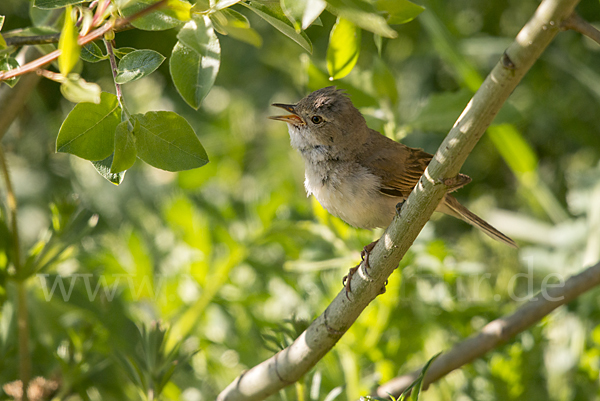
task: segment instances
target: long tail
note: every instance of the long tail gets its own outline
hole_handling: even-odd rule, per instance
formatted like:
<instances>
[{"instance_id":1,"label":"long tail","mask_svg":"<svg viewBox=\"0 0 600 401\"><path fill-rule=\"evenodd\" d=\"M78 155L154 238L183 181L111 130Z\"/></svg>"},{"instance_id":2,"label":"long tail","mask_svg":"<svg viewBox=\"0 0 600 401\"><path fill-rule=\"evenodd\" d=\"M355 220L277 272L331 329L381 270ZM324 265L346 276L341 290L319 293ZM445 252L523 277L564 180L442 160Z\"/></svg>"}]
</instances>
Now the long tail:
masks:
<instances>
[{"instance_id":1,"label":"long tail","mask_svg":"<svg viewBox=\"0 0 600 401\"><path fill-rule=\"evenodd\" d=\"M458 202L455 198L448 194L446 194L444 199L437 208L437 211L456 217L479 229L492 238L508 245L514 248L518 248L517 244L510 238L499 231L482 219L470 211Z\"/></svg>"}]
</instances>

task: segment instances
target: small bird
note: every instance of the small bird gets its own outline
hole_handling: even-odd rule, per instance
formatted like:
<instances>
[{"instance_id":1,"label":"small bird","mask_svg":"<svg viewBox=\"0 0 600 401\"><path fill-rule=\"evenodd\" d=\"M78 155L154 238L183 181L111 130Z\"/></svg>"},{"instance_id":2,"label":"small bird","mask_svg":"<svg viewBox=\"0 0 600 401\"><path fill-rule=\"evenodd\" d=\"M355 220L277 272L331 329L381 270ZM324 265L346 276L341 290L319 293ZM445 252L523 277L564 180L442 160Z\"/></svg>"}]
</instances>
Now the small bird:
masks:
<instances>
[{"instance_id":1,"label":"small bird","mask_svg":"<svg viewBox=\"0 0 600 401\"><path fill-rule=\"evenodd\" d=\"M352 226L368 229L389 226L396 212L396 206L406 200L431 160L432 155L420 149L408 147L391 139L368 127L363 116L343 91L331 86L313 92L295 104L272 104L292 114L268 117L287 123L292 147L299 151L305 163L305 187L308 195L314 195L323 207ZM492 238L516 248L516 243L462 205L451 194L446 194L436 210L460 219L478 228ZM460 174L449 187L452 192L472 181L468 176ZM362 254L367 269L368 265L368 254L376 242L365 247ZM347 294L350 290L349 282L360 263L345 278Z\"/></svg>"}]
</instances>

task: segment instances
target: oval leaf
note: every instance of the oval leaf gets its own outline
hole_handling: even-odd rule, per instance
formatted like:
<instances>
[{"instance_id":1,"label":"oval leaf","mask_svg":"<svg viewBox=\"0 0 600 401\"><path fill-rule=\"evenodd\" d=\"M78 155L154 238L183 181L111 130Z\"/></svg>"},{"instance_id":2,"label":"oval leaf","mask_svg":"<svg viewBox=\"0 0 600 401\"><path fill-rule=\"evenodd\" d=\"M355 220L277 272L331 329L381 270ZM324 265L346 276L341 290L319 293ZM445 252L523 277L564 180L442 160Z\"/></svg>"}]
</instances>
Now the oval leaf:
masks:
<instances>
[{"instance_id":1,"label":"oval leaf","mask_svg":"<svg viewBox=\"0 0 600 401\"><path fill-rule=\"evenodd\" d=\"M33 4L35 8L44 9L52 9L61 8L70 5L83 3L88 0L34 0Z\"/></svg>"},{"instance_id":2,"label":"oval leaf","mask_svg":"<svg viewBox=\"0 0 600 401\"><path fill-rule=\"evenodd\" d=\"M19 63L15 58L11 57L0 58L0 71L10 71L19 67ZM15 86L18 81L20 77L15 77L1 82L6 84L11 88Z\"/></svg>"},{"instance_id":3,"label":"oval leaf","mask_svg":"<svg viewBox=\"0 0 600 401\"><path fill-rule=\"evenodd\" d=\"M118 65L117 74L114 81L118 84L122 84L134 81L152 73L160 66L165 59L166 58L159 53L152 50L136 50L125 55L120 61Z\"/></svg>"},{"instance_id":4,"label":"oval leaf","mask_svg":"<svg viewBox=\"0 0 600 401\"><path fill-rule=\"evenodd\" d=\"M377 0L376 5L377 9L388 14L387 23L392 25L397 24L403 24L411 21L426 9L407 0Z\"/></svg>"},{"instance_id":5,"label":"oval leaf","mask_svg":"<svg viewBox=\"0 0 600 401\"><path fill-rule=\"evenodd\" d=\"M179 25L184 22L189 21L191 17L191 4L181 0L168 0L166 5L148 14L136 19L132 20L131 24L135 27L142 30L157 31L170 29ZM139 0L134 4L122 10L123 16L128 17L140 11L157 2L159 0Z\"/></svg>"},{"instance_id":6,"label":"oval leaf","mask_svg":"<svg viewBox=\"0 0 600 401\"><path fill-rule=\"evenodd\" d=\"M312 53L312 44L309 38L304 32L298 33L293 25L284 14L279 4L275 3L267 3L263 4L255 1L246 2L240 4L250 9L278 30L293 40L306 50L307 52Z\"/></svg>"},{"instance_id":7,"label":"oval leaf","mask_svg":"<svg viewBox=\"0 0 600 401\"><path fill-rule=\"evenodd\" d=\"M327 51L327 66L330 76L330 80L341 79L350 73L356 64L359 55L360 49L361 32L359 28L351 22L343 18L338 17L336 22L331 31L329 43Z\"/></svg>"},{"instance_id":8,"label":"oval leaf","mask_svg":"<svg viewBox=\"0 0 600 401\"><path fill-rule=\"evenodd\" d=\"M392 38L397 37L397 32L390 27L382 16L377 15L377 11L373 5L363 0L327 0L329 6L328 10L340 17L345 18L361 28L385 37Z\"/></svg>"},{"instance_id":9,"label":"oval leaf","mask_svg":"<svg viewBox=\"0 0 600 401\"><path fill-rule=\"evenodd\" d=\"M129 127L129 122L125 121L118 125L115 131L115 145L112 163L110 169L110 173L113 174L127 170L134 164L137 154L135 143L135 138Z\"/></svg>"},{"instance_id":10,"label":"oval leaf","mask_svg":"<svg viewBox=\"0 0 600 401\"><path fill-rule=\"evenodd\" d=\"M169 171L175 171L186 170L200 167L208 162L208 157L193 129L185 119L173 112L163 111L149 112L143 115L138 114L133 116L135 120L134 133L138 157L152 166Z\"/></svg>"},{"instance_id":11,"label":"oval leaf","mask_svg":"<svg viewBox=\"0 0 600 401\"><path fill-rule=\"evenodd\" d=\"M65 18L58 45L58 49L62 51L58 58L58 64L60 73L66 77L76 64L79 58L81 47L77 44L78 32L72 17L72 10L71 6L67 6L65 12Z\"/></svg>"},{"instance_id":12,"label":"oval leaf","mask_svg":"<svg viewBox=\"0 0 600 401\"><path fill-rule=\"evenodd\" d=\"M189 21L181 30L178 35L179 40L174 47L169 66L173 81L182 98L192 107L196 109L200 107L201 102L211 89L219 69L220 63L220 45L208 16Z\"/></svg>"},{"instance_id":13,"label":"oval leaf","mask_svg":"<svg viewBox=\"0 0 600 401\"><path fill-rule=\"evenodd\" d=\"M326 7L326 2L323 0L307 0L307 5L304 11L302 18L302 29L306 29L317 20L320 15Z\"/></svg>"},{"instance_id":14,"label":"oval leaf","mask_svg":"<svg viewBox=\"0 0 600 401\"><path fill-rule=\"evenodd\" d=\"M114 141L115 129L121 121L121 108L115 95L103 91L100 104L86 103L80 103L75 106L63 123L59 131L56 144L56 151L70 153L88 160L102 160L111 155L114 149Z\"/></svg>"},{"instance_id":15,"label":"oval leaf","mask_svg":"<svg viewBox=\"0 0 600 401\"><path fill-rule=\"evenodd\" d=\"M95 63L103 60L108 58L108 55L105 55L100 48L100 47L93 42L90 42L81 48L80 58L86 62Z\"/></svg>"}]
</instances>

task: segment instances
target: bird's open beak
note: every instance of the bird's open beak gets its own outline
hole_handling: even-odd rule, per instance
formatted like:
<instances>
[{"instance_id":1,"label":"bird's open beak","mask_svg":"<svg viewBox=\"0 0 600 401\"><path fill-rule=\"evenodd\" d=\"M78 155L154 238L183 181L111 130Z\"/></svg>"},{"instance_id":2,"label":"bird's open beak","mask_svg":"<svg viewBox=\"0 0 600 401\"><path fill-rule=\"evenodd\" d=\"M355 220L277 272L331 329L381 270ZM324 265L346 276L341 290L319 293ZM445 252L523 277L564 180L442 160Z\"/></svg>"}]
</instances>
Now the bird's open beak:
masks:
<instances>
[{"instance_id":1,"label":"bird's open beak","mask_svg":"<svg viewBox=\"0 0 600 401\"><path fill-rule=\"evenodd\" d=\"M295 109L295 105L275 103L271 105L277 107L278 107L294 114L289 115L277 116L271 116L267 118L280 121L297 125L301 124L305 124L301 117L296 113Z\"/></svg>"}]
</instances>

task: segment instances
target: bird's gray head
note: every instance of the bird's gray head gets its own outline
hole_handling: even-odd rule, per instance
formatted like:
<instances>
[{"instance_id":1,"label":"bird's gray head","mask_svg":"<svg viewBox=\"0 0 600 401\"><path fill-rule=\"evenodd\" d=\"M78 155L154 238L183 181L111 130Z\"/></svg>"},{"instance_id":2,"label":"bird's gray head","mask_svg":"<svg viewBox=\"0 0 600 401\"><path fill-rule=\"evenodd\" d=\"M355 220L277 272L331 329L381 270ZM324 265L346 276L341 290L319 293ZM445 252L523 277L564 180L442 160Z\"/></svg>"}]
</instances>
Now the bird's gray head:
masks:
<instances>
[{"instance_id":1,"label":"bird's gray head","mask_svg":"<svg viewBox=\"0 0 600 401\"><path fill-rule=\"evenodd\" d=\"M313 149L335 153L357 146L368 132L365 120L359 111L355 108L347 95L343 91L330 86L311 93L295 104L284 104L276 103L272 105L283 109L293 114L280 116L274 116L269 118L288 123L289 130L292 146L302 152Z\"/></svg>"}]
</instances>

